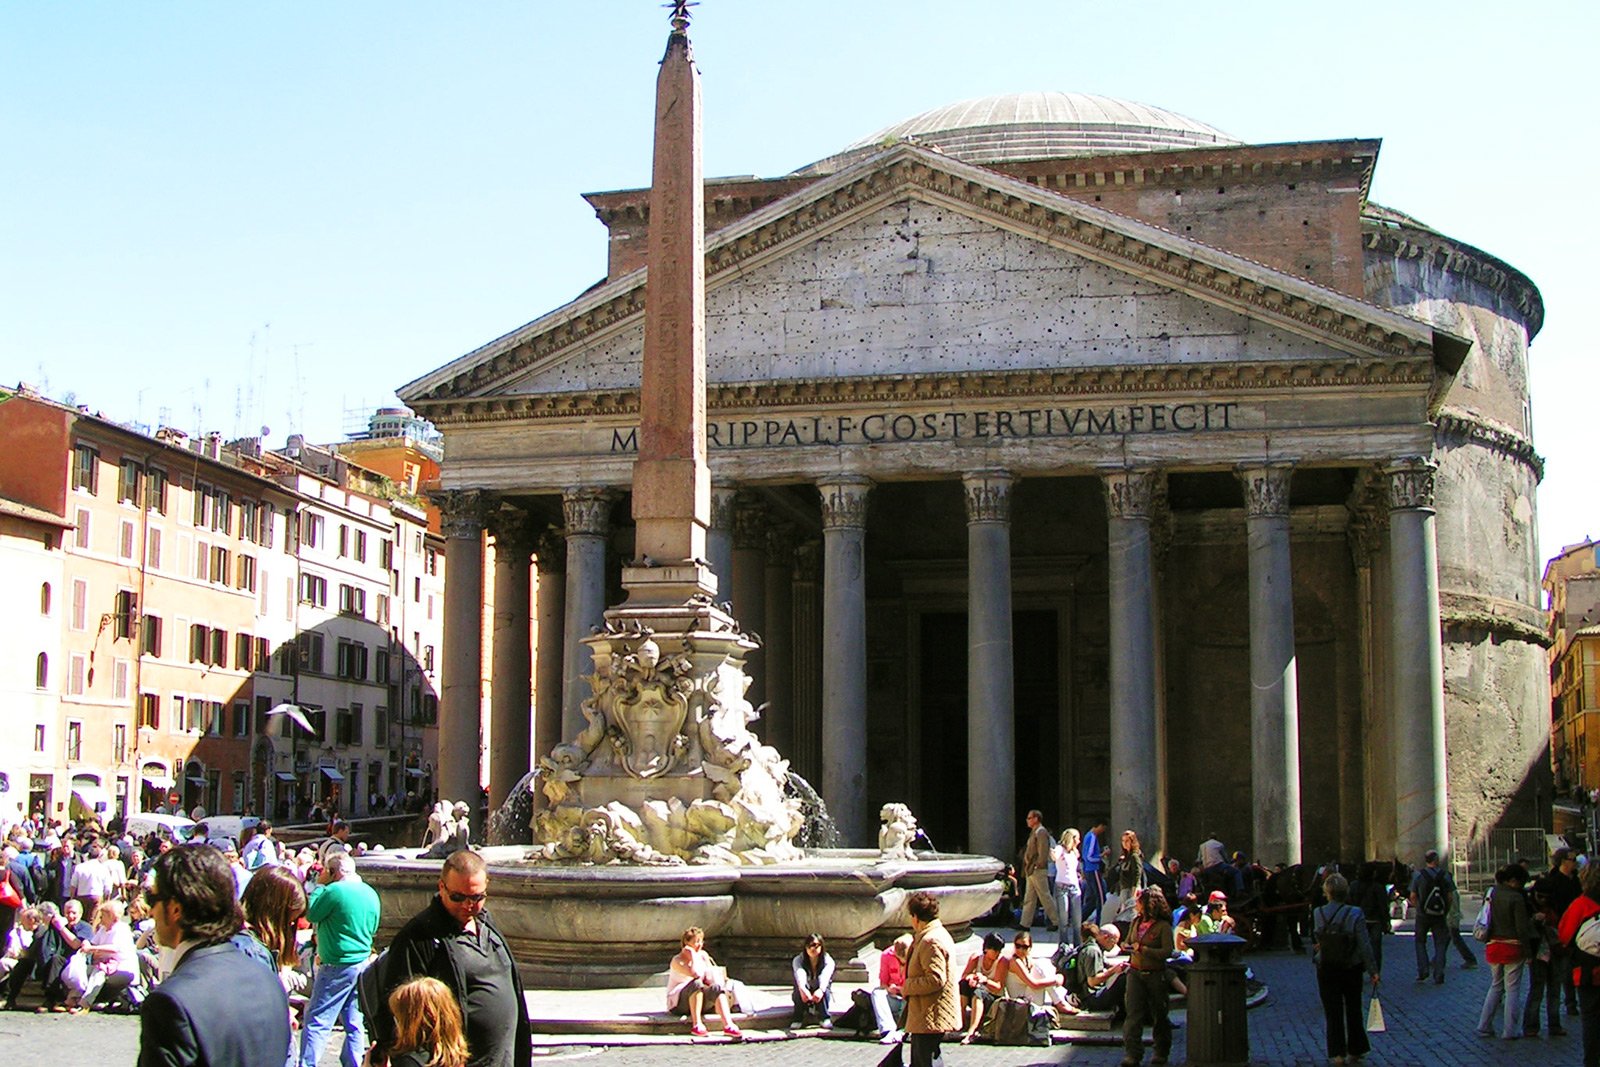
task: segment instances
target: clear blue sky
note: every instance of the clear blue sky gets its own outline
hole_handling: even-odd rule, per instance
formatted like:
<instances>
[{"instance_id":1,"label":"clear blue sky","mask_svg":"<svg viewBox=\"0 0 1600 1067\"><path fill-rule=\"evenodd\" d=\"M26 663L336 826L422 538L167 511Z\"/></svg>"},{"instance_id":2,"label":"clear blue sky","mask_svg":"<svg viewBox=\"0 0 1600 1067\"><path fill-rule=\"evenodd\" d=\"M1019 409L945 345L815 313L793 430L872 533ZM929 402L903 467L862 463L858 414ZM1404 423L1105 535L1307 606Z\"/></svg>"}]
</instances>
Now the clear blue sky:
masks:
<instances>
[{"instance_id":1,"label":"clear blue sky","mask_svg":"<svg viewBox=\"0 0 1600 1067\"><path fill-rule=\"evenodd\" d=\"M27 380L119 418L241 433L338 438L347 412L391 401L394 388L568 300L604 274L604 232L579 193L648 184L652 84L667 25L657 0L496 3L123 3L10 3L0 10L0 384ZM1530 275L1546 297L1547 323L1533 350L1536 441L1549 466L1538 500L1543 555L1600 530L1591 462L1581 458L1595 375L1580 368L1587 270L1578 256L1597 236L1587 194L1597 172L1593 3L1084 3L1073 0L704 1L695 11L694 42L705 85L707 174L780 175L908 115L965 97L1028 89L1086 90L1168 107L1254 143L1370 135L1384 138L1372 197L1499 256Z\"/></svg>"}]
</instances>

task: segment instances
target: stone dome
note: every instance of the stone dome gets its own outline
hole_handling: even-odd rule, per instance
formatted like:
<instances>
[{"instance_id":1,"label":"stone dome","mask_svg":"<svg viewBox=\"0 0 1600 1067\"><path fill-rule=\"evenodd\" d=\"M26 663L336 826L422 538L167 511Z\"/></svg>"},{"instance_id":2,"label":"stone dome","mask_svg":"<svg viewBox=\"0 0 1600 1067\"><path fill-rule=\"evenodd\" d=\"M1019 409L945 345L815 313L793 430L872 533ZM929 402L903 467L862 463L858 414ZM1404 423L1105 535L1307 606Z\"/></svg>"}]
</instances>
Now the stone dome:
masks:
<instances>
[{"instance_id":1,"label":"stone dome","mask_svg":"<svg viewBox=\"0 0 1600 1067\"><path fill-rule=\"evenodd\" d=\"M894 124L860 140L839 153L795 171L796 175L817 175L835 172L889 143L904 139L936 148L958 160L982 164L1014 162L1036 159L1229 145L1240 142L1216 128L1171 111L1139 103L1093 94L1036 91L975 98L935 108Z\"/></svg>"}]
</instances>

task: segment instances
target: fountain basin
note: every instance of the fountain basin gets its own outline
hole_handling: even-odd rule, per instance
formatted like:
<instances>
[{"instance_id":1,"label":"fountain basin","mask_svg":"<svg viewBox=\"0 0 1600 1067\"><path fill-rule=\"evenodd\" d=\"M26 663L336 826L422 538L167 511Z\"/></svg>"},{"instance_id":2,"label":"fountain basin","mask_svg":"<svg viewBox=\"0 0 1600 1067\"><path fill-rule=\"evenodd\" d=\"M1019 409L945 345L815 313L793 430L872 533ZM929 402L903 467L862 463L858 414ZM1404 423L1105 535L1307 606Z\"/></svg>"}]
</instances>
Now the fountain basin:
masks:
<instances>
[{"instance_id":1,"label":"fountain basin","mask_svg":"<svg viewBox=\"0 0 1600 1067\"><path fill-rule=\"evenodd\" d=\"M566 989L642 986L658 980L688 926L704 928L710 950L733 976L755 984L787 982L790 962L806 934L821 933L841 967L869 942L884 943L911 927L905 903L913 891L928 890L940 900L941 918L958 940L966 936L972 920L987 913L1000 897L1002 862L985 856L921 853L915 860L885 859L874 850L815 850L799 862L761 866L678 866L572 865L528 862L524 846L495 846L480 850L489 868L490 915L507 939L527 986ZM385 943L436 894L441 860L419 859L414 849L364 856L359 869L383 900L379 944ZM862 981L865 972L855 963L839 979Z\"/></svg>"}]
</instances>

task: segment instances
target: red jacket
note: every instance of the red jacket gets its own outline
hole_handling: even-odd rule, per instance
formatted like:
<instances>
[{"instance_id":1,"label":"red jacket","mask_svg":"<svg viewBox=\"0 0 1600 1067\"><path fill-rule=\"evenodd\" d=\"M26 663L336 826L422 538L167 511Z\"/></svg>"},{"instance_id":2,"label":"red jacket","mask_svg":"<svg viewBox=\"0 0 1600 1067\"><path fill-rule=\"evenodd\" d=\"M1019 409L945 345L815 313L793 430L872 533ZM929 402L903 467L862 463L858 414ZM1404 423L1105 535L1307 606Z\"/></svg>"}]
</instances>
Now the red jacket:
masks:
<instances>
[{"instance_id":1,"label":"red jacket","mask_svg":"<svg viewBox=\"0 0 1600 1067\"><path fill-rule=\"evenodd\" d=\"M1558 929L1558 935L1562 945L1575 949L1574 942L1578 929L1589 917L1600 914L1600 902L1585 894L1579 896L1566 910L1562 916ZM1600 964L1592 963L1592 957L1576 965L1573 972L1574 984L1582 986L1600 986Z\"/></svg>"}]
</instances>

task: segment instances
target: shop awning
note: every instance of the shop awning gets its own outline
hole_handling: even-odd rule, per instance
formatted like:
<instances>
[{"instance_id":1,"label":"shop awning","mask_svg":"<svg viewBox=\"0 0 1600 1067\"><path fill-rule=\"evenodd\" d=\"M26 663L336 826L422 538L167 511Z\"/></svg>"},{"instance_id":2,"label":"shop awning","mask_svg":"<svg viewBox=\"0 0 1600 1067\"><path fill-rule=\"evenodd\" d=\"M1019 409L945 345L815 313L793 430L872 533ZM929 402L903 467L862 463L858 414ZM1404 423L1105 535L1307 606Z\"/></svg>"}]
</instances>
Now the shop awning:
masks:
<instances>
[{"instance_id":1,"label":"shop awning","mask_svg":"<svg viewBox=\"0 0 1600 1067\"><path fill-rule=\"evenodd\" d=\"M343 782L345 779L343 773L333 766L321 766L319 769L321 773L331 781L338 782Z\"/></svg>"},{"instance_id":2,"label":"shop awning","mask_svg":"<svg viewBox=\"0 0 1600 1067\"><path fill-rule=\"evenodd\" d=\"M297 779L294 773L286 771L276 771L275 776L276 780L283 782L295 782Z\"/></svg>"},{"instance_id":3,"label":"shop awning","mask_svg":"<svg viewBox=\"0 0 1600 1067\"><path fill-rule=\"evenodd\" d=\"M202 788L207 787L207 779L203 776L191 775L186 777L186 782L192 785Z\"/></svg>"},{"instance_id":4,"label":"shop awning","mask_svg":"<svg viewBox=\"0 0 1600 1067\"><path fill-rule=\"evenodd\" d=\"M142 776L143 781L148 787L158 790L170 790L175 783L171 776L164 773L145 772Z\"/></svg>"},{"instance_id":5,"label":"shop awning","mask_svg":"<svg viewBox=\"0 0 1600 1067\"><path fill-rule=\"evenodd\" d=\"M108 792L103 787L96 785L73 784L72 789L72 795L88 810L92 812L102 812L109 811L111 807L111 798Z\"/></svg>"},{"instance_id":6,"label":"shop awning","mask_svg":"<svg viewBox=\"0 0 1600 1067\"><path fill-rule=\"evenodd\" d=\"M419 778L424 777L424 771L418 768L406 768L407 776Z\"/></svg>"}]
</instances>

